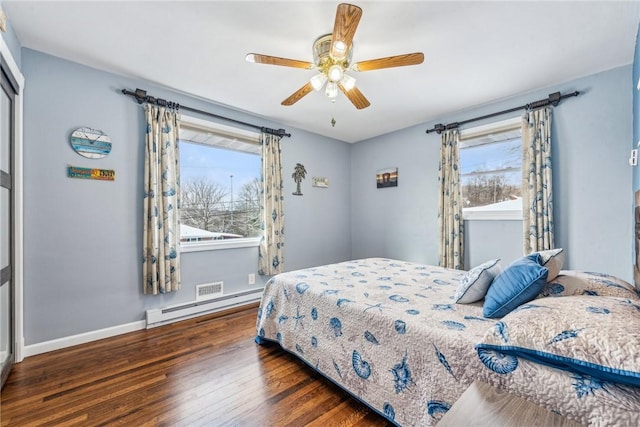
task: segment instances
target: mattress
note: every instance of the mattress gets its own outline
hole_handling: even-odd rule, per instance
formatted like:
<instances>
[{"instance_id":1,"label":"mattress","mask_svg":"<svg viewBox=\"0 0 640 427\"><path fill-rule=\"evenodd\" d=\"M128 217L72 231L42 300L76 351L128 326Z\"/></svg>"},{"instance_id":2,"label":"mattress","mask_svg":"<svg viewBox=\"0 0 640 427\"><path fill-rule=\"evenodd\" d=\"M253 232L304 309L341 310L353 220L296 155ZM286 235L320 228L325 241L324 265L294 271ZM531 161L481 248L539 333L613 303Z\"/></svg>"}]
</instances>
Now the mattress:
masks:
<instances>
[{"instance_id":1,"label":"mattress","mask_svg":"<svg viewBox=\"0 0 640 427\"><path fill-rule=\"evenodd\" d=\"M494 321L482 318L480 305L456 306L451 299L463 274L459 271L378 258L351 261L286 273L274 277L266 285L257 325L259 339L275 341L319 372L398 425L433 425L473 381L481 367L474 346Z\"/></svg>"},{"instance_id":2,"label":"mattress","mask_svg":"<svg viewBox=\"0 0 640 427\"><path fill-rule=\"evenodd\" d=\"M435 425L474 380L478 379L509 391L584 424L601 425L640 425L640 411L634 412L640 400L640 390L636 387L621 385L599 387L590 378L517 357L506 357L498 352L475 348L501 320L482 317L482 301L471 304L455 304L453 296L465 272L432 266L381 258L368 258L283 273L272 278L266 284L257 320L257 343L275 342L396 425L409 426Z\"/></svg>"}]
</instances>

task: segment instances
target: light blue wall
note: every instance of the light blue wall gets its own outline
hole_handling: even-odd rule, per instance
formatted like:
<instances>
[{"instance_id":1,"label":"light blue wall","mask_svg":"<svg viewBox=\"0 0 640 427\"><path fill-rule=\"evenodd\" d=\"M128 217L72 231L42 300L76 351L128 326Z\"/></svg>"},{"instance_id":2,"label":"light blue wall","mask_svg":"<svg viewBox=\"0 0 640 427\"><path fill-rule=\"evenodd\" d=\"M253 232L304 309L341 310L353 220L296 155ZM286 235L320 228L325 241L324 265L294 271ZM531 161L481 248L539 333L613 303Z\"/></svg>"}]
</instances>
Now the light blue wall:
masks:
<instances>
[{"instance_id":1,"label":"light blue wall","mask_svg":"<svg viewBox=\"0 0 640 427\"><path fill-rule=\"evenodd\" d=\"M630 242L633 231L633 219L631 215L631 191L632 169L628 163L629 152L628 148L632 133L631 96L628 85L631 74L631 65L584 78L562 87L568 91L573 89L584 91L583 95L560 106L553 122L552 131L559 143L555 145L554 155L560 168L556 167L554 196L556 220L556 235L558 246L567 248L565 263L572 269L607 272L630 281L632 277Z\"/></svg>"},{"instance_id":2,"label":"light blue wall","mask_svg":"<svg viewBox=\"0 0 640 427\"><path fill-rule=\"evenodd\" d=\"M235 292L261 286L265 279L259 276L255 286L247 286L247 274L257 272L257 248L182 254L182 289L176 293L159 296L146 296L141 293L141 264L143 141L144 127L141 107L132 98L121 94L120 89L144 88L152 95L224 116L274 128L283 127L259 118L178 94L143 81L137 81L93 69L31 50L22 49L22 70L27 82L25 89L24 145L25 271L24 277L25 339L26 345L142 320L145 310L193 300L195 284L221 280L225 281L225 292ZM285 262L288 270L350 259L350 145L293 128L286 128L293 136L282 140L282 153L285 202ZM107 157L97 160L86 159L73 152L68 141L69 132L82 125L102 129L112 138L113 150ZM111 169L116 170L115 182L103 182L66 178L66 165ZM296 187L291 176L296 162L305 164L308 174L302 186L304 197L291 196ZM330 187L326 189L311 188L312 176L329 177Z\"/></svg>"},{"instance_id":3,"label":"light blue wall","mask_svg":"<svg viewBox=\"0 0 640 427\"><path fill-rule=\"evenodd\" d=\"M378 256L437 265L438 260L437 223L437 204L438 200L437 175L439 152L439 144L430 141L425 132L426 126L416 126L353 145L351 156L351 212L352 254L353 258L360 258ZM389 167L398 167L398 187L376 189L376 171Z\"/></svg>"},{"instance_id":4,"label":"light blue wall","mask_svg":"<svg viewBox=\"0 0 640 427\"><path fill-rule=\"evenodd\" d=\"M523 246L523 232L521 220L497 220L493 221L481 220L472 220L470 221L465 221L465 268L469 269L482 263L490 259L499 258L503 267L508 265L515 260L522 256ZM496 236L503 236L497 239Z\"/></svg>"},{"instance_id":5,"label":"light blue wall","mask_svg":"<svg viewBox=\"0 0 640 427\"><path fill-rule=\"evenodd\" d=\"M640 140L640 92L636 86L640 80L640 26L639 26L636 39L633 67L631 90L633 94L633 138L631 142L631 149L640 149L637 144ZM640 188L640 166L633 167L633 192L632 197L634 207L635 205L635 194ZM636 261L639 257L640 250L636 249L636 239L640 238L635 236L632 241L633 253L634 257L633 262L635 266L640 264ZM640 289L640 272L634 268L634 277L636 288Z\"/></svg>"},{"instance_id":6,"label":"light blue wall","mask_svg":"<svg viewBox=\"0 0 640 427\"><path fill-rule=\"evenodd\" d=\"M633 103L633 132L632 149L640 148L637 146L637 142L640 141L640 92L637 88L638 83L640 80L640 26L639 26L636 39L633 67L632 83ZM633 170L633 188L634 192L640 189L640 168L636 166Z\"/></svg>"},{"instance_id":7,"label":"light blue wall","mask_svg":"<svg viewBox=\"0 0 640 427\"><path fill-rule=\"evenodd\" d=\"M144 87L149 93L214 113L275 128L281 125L173 92L157 86L89 68L23 48L21 57L22 71L27 80L25 92L25 341L30 344L141 320L146 309L192 300L195 284L223 279L227 293L247 289L246 274L256 272L256 248L183 254L182 290L177 294L153 297L141 295L140 287L142 151L143 120L139 104L119 93L122 88ZM473 109L352 145L288 127L293 137L283 139L285 194L286 261L288 270L367 256L384 256L437 265L437 174L439 135L425 133L434 123L460 120L547 97L549 92L581 90L582 96L564 101L555 111L553 124L557 245L567 249L567 268L604 271L630 280L632 226L630 193L632 186L631 171L626 162L632 133L630 79L638 80L637 58L634 67L623 67ZM115 143L112 153L102 160L87 160L74 153L68 143L68 134L77 126L89 126L105 130ZM467 255L472 266L490 257L512 253L514 229L512 225L495 223L503 230L497 233L485 224L469 224L467 237L495 236L491 243ZM116 169L116 182L95 182L65 178L66 165ZM375 189L375 171L387 167L399 167L399 188ZM302 186L304 197L291 196L296 184L289 178L296 162L305 164L308 174ZM311 176L328 177L329 189L311 187ZM637 99L633 102L636 110L635 141L638 134Z\"/></svg>"},{"instance_id":8,"label":"light blue wall","mask_svg":"<svg viewBox=\"0 0 640 427\"><path fill-rule=\"evenodd\" d=\"M432 264L438 263L437 223L439 135L435 133L426 134L425 130L439 122L448 123L486 114L545 98L552 92L560 91L564 93L579 90L582 95L564 101L555 109L552 123L556 246L566 248L566 268L608 272L630 280L632 220L630 213L631 169L628 165L628 142L632 136L631 111L632 101L628 86L632 71L631 66L625 66L494 103L474 108L433 121L355 144L351 155L352 172L352 257L384 256ZM489 258L497 257L513 246L513 239L520 239L512 228L504 231L504 224L498 224L493 233L484 226L470 228L472 232L491 237L493 241L483 252L468 255L470 262L475 264ZM399 170L399 184L397 188L375 189L374 178L376 169L398 166ZM513 113L492 120L508 119L521 113ZM487 121L472 124L481 125Z\"/></svg>"}]
</instances>

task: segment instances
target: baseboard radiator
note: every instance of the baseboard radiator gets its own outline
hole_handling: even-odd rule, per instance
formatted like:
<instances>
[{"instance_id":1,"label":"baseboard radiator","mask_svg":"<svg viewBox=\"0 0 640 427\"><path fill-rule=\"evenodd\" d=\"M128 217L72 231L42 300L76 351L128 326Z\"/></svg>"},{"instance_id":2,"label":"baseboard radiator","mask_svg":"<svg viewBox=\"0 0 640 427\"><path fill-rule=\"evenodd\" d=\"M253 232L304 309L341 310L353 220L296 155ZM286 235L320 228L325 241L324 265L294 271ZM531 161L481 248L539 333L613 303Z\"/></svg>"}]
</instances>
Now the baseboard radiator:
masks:
<instances>
[{"instance_id":1,"label":"baseboard radiator","mask_svg":"<svg viewBox=\"0 0 640 427\"><path fill-rule=\"evenodd\" d=\"M151 309L146 311L146 327L147 329L179 321L236 307L260 301L264 289L257 289L248 291L230 294L207 300L190 302L158 309Z\"/></svg>"}]
</instances>

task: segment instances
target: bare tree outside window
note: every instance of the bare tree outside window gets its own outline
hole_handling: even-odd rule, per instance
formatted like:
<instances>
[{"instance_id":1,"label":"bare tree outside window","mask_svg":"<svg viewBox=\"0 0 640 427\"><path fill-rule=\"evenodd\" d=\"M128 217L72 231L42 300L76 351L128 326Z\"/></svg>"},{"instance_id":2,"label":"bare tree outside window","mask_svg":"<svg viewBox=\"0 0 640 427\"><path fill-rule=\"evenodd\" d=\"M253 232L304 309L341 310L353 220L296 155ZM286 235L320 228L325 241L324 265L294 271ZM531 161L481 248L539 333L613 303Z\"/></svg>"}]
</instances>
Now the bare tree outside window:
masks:
<instances>
[{"instance_id":1,"label":"bare tree outside window","mask_svg":"<svg viewBox=\"0 0 640 427\"><path fill-rule=\"evenodd\" d=\"M219 184L215 182L202 179L198 179L182 184L182 198L181 223L203 230L214 232L240 235L244 237L257 237L260 233L260 196L261 184L258 178L245 184L241 187L238 198L230 203L228 191Z\"/></svg>"},{"instance_id":2,"label":"bare tree outside window","mask_svg":"<svg viewBox=\"0 0 640 427\"><path fill-rule=\"evenodd\" d=\"M226 210L223 200L229 196L227 190L215 182L201 178L196 178L181 184L182 197L181 216L181 223L204 230L217 232L218 231L225 231L224 216L219 215Z\"/></svg>"},{"instance_id":3,"label":"bare tree outside window","mask_svg":"<svg viewBox=\"0 0 640 427\"><path fill-rule=\"evenodd\" d=\"M461 187L464 204L464 208L468 208L494 205L500 203L521 198L522 194L521 183L522 183L521 170L522 161L521 156L521 138L515 138L497 142L473 144L460 149L461 178Z\"/></svg>"},{"instance_id":4,"label":"bare tree outside window","mask_svg":"<svg viewBox=\"0 0 640 427\"><path fill-rule=\"evenodd\" d=\"M215 134L186 129L181 131L181 192L181 243L186 244L199 242L261 236L260 208L261 183L258 177L260 173L260 155L256 153L254 145L241 143ZM220 145L234 143L234 148Z\"/></svg>"},{"instance_id":5,"label":"bare tree outside window","mask_svg":"<svg viewBox=\"0 0 640 427\"><path fill-rule=\"evenodd\" d=\"M235 203L234 210L234 233L241 234L246 237L252 237L259 236L261 232L260 207L261 187L261 183L258 178L254 178L254 180L242 186L239 193L238 199Z\"/></svg>"},{"instance_id":6,"label":"bare tree outside window","mask_svg":"<svg viewBox=\"0 0 640 427\"><path fill-rule=\"evenodd\" d=\"M521 197L522 193L520 186L510 184L506 176L497 174L478 176L468 179L466 184L463 185L462 191L464 195L465 207L472 207L489 205Z\"/></svg>"}]
</instances>

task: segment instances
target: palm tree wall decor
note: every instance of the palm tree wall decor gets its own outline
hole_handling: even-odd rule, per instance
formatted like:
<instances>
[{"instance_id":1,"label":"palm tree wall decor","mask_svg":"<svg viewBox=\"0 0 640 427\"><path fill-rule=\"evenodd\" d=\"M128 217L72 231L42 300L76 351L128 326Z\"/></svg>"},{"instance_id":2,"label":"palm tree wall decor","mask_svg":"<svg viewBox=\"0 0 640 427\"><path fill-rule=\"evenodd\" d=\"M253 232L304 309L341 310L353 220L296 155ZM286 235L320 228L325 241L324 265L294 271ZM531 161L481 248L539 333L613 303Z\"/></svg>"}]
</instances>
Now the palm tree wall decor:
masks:
<instances>
[{"instance_id":1,"label":"palm tree wall decor","mask_svg":"<svg viewBox=\"0 0 640 427\"><path fill-rule=\"evenodd\" d=\"M306 176L307 171L306 171L305 167L301 163L297 163L295 167L294 172L292 175L292 177L296 183L297 184L296 191L291 194L301 196L303 195L301 191L301 182Z\"/></svg>"}]
</instances>

